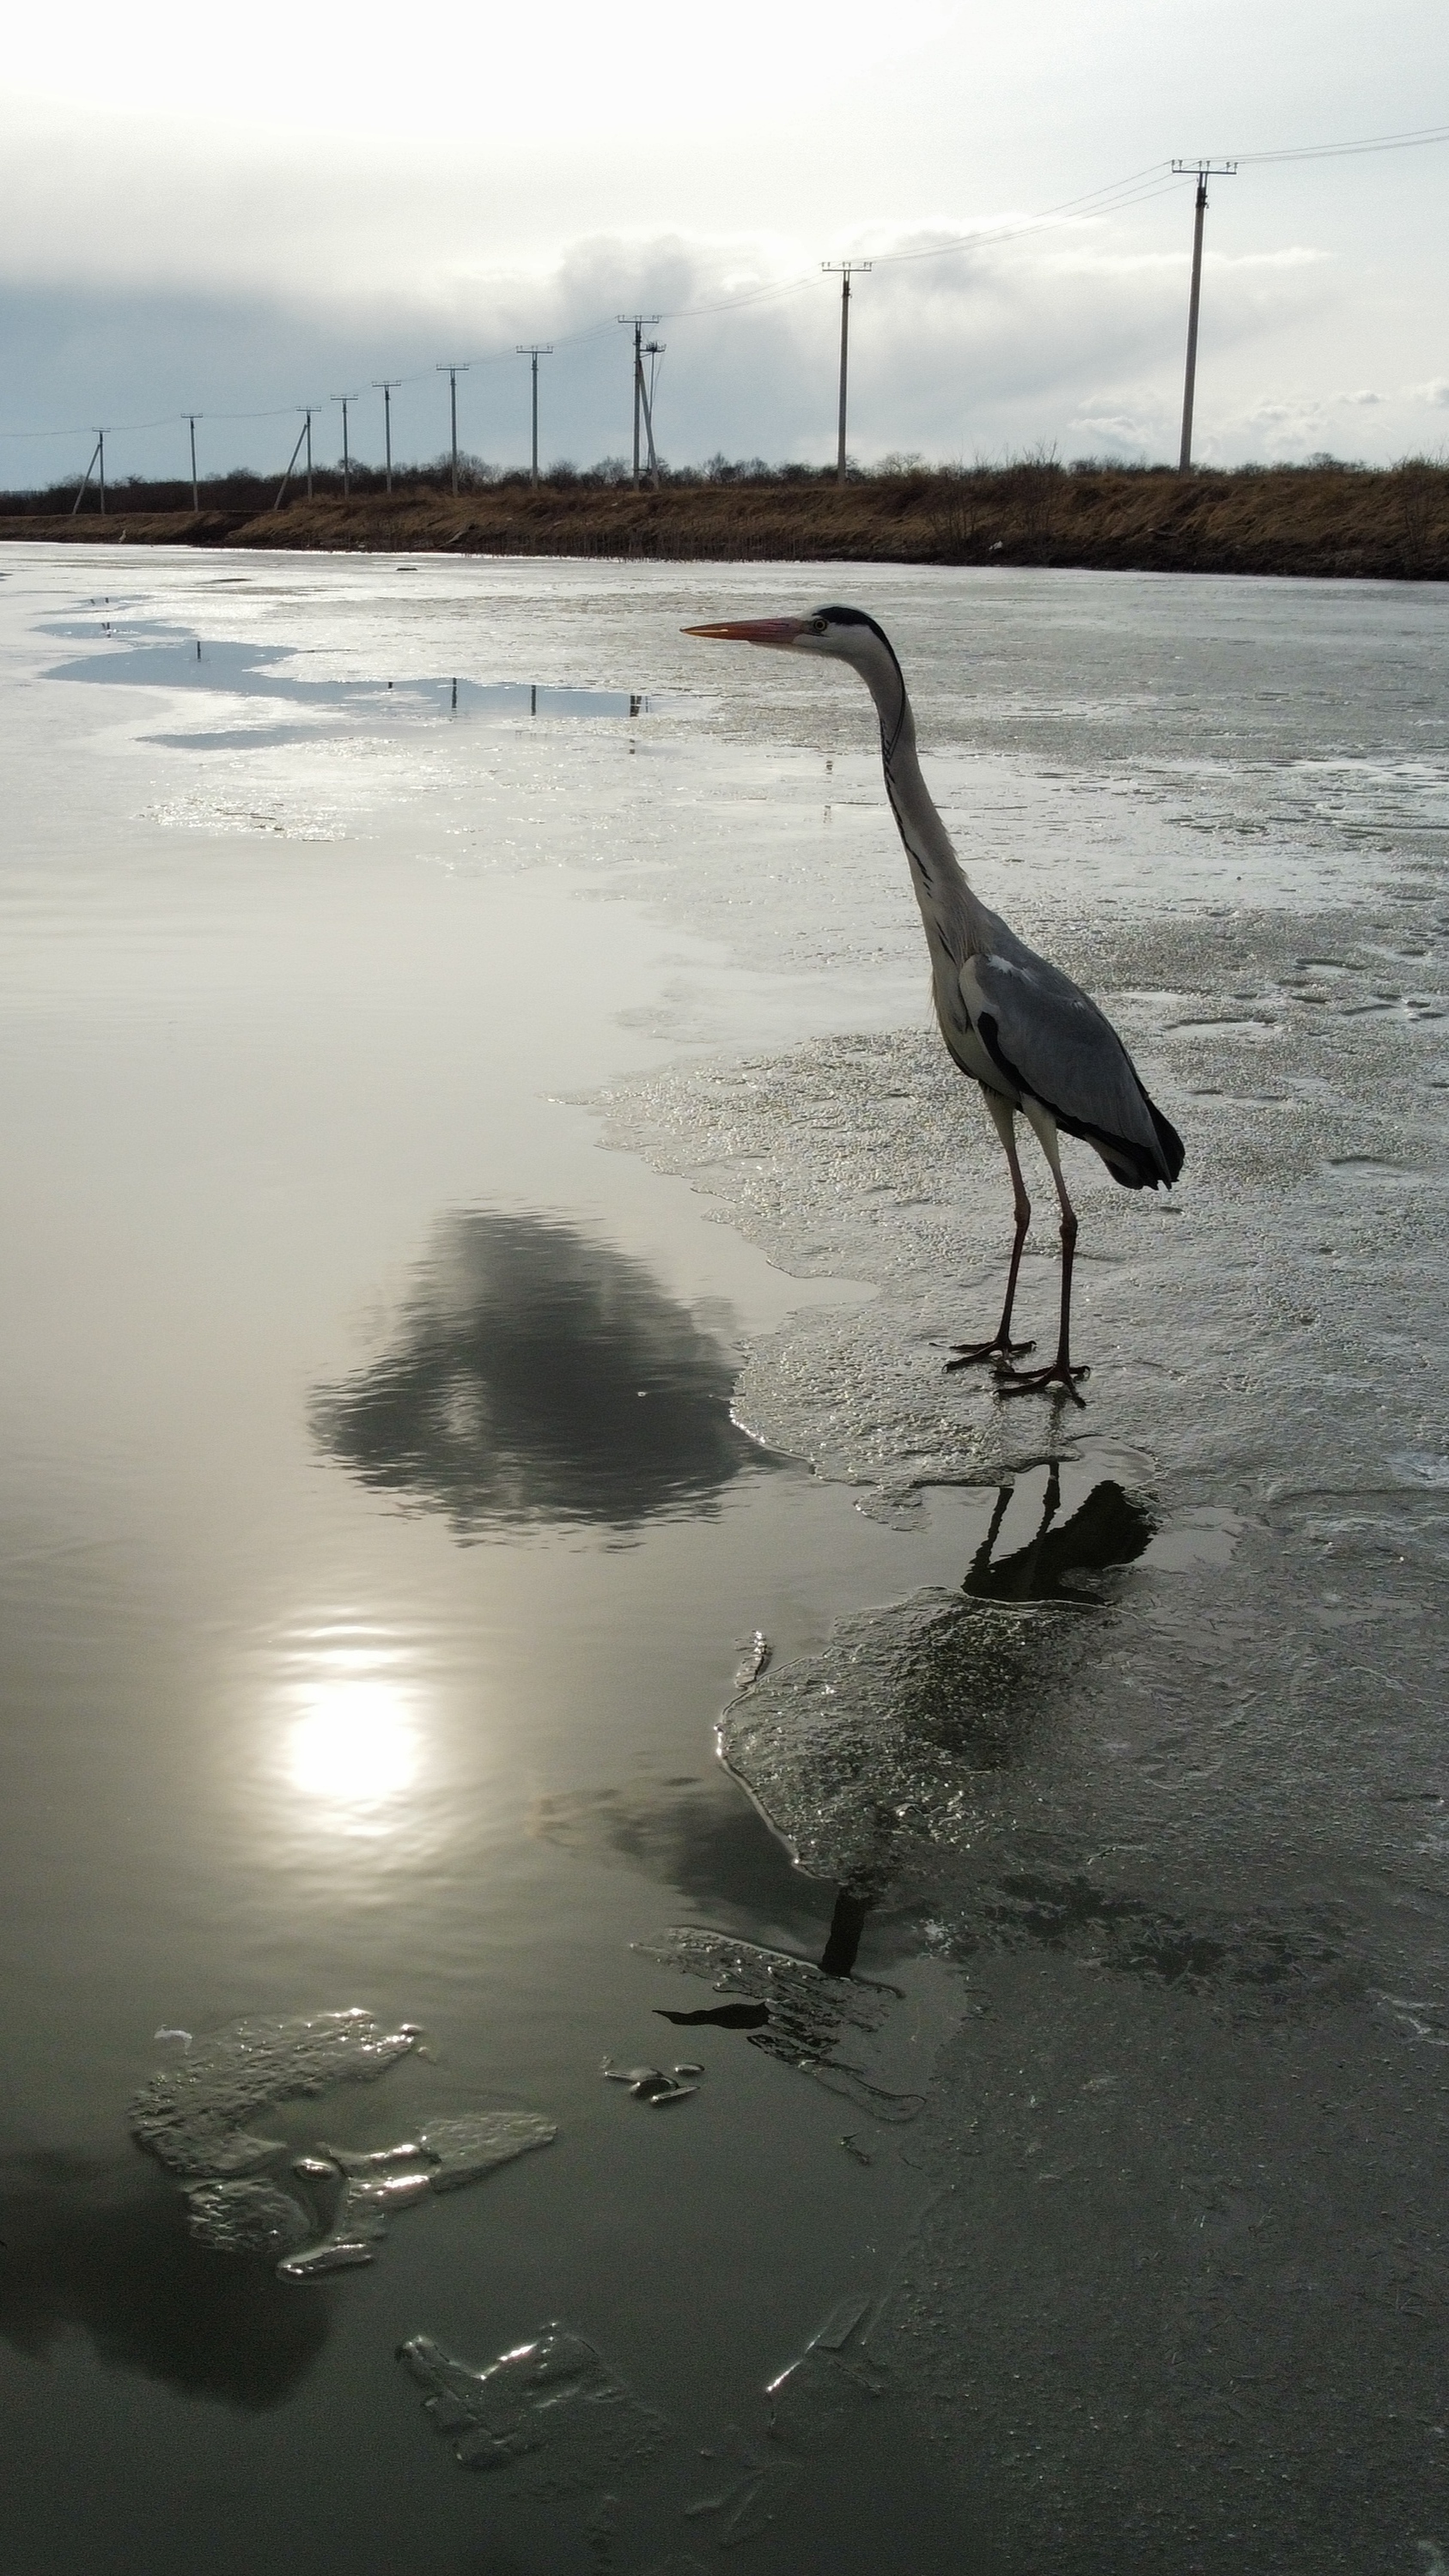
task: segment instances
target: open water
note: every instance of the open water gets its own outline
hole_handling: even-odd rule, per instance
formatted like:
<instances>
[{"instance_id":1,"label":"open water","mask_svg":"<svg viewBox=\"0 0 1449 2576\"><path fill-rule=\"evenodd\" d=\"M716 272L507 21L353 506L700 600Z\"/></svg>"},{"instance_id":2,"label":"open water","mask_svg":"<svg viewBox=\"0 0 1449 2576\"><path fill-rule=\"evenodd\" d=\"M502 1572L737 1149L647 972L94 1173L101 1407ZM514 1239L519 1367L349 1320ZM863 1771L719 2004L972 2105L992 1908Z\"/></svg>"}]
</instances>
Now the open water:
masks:
<instances>
[{"instance_id":1,"label":"open water","mask_svg":"<svg viewBox=\"0 0 1449 2576\"><path fill-rule=\"evenodd\" d=\"M761 2576L1440 2576L1449 2560L1444 2211L1449 1773L1445 1758L1448 626L1443 589L1036 574L231 557L25 547L0 563L3 1276L0 2312L6 2575L679 2576L738 2565ZM923 950L859 684L828 668L684 641L682 623L835 597L870 607L902 652L932 781L982 893L1104 1000L1189 1149L1172 1203L1124 1194L1078 1149L1080 1411L941 1372L946 1346L995 1322L1011 1217L996 1139L927 1025ZM1057 1249L1044 1185L1017 1312L1049 1336Z\"/></svg>"}]
</instances>

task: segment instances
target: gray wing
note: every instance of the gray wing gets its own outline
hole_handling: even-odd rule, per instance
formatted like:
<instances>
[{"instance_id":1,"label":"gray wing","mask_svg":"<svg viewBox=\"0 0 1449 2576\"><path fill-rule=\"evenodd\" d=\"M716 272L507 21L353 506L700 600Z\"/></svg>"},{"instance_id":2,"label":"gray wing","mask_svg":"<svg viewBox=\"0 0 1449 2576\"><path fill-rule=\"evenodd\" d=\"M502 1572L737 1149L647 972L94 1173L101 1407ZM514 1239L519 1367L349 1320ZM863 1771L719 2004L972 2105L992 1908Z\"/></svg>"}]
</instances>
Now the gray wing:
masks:
<instances>
[{"instance_id":1,"label":"gray wing","mask_svg":"<svg viewBox=\"0 0 1449 2576\"><path fill-rule=\"evenodd\" d=\"M963 1000L984 1045L1004 1075L1048 1109L1060 1128L1091 1143L1124 1186L1155 1186L1175 1179L1184 1159L1181 1139L1150 1099L1120 1038L1098 1006L1065 975L1008 933L993 952L968 957L960 972Z\"/></svg>"}]
</instances>

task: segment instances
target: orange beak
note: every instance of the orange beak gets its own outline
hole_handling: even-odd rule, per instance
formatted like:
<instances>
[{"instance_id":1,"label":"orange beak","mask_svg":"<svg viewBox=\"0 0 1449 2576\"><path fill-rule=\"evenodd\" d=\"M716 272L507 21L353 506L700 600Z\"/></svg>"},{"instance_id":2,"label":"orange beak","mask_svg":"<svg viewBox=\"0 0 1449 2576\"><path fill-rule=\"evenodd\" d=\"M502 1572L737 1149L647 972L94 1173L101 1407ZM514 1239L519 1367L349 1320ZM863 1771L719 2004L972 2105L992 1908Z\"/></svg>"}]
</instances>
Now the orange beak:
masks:
<instances>
[{"instance_id":1,"label":"orange beak","mask_svg":"<svg viewBox=\"0 0 1449 2576\"><path fill-rule=\"evenodd\" d=\"M682 629L682 633L713 640L739 641L762 646L789 647L804 629L806 621L798 618L779 617L700 625Z\"/></svg>"}]
</instances>

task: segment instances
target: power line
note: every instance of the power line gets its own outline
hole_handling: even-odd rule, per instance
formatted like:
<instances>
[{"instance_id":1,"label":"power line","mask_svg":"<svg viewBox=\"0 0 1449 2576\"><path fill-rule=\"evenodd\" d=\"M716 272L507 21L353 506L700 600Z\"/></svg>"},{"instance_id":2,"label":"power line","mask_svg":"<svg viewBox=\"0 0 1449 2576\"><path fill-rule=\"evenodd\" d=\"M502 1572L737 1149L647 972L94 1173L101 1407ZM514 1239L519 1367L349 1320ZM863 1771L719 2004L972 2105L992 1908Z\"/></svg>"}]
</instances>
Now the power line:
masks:
<instances>
[{"instance_id":1,"label":"power line","mask_svg":"<svg viewBox=\"0 0 1449 2576\"><path fill-rule=\"evenodd\" d=\"M1241 165L1259 165L1365 154L1391 150L1414 149L1449 141L1449 125L1439 125L1377 137L1358 139L1338 144L1289 148L1240 154L1236 157Z\"/></svg>"}]
</instances>

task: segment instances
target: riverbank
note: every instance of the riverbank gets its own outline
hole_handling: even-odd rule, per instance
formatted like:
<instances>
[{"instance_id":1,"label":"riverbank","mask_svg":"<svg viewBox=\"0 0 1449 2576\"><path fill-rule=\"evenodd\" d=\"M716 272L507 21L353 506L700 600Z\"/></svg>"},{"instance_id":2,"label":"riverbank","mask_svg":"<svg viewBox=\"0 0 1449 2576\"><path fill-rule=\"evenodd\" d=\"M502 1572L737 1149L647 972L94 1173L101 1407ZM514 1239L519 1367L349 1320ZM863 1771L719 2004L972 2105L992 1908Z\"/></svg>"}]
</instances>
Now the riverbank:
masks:
<instances>
[{"instance_id":1,"label":"riverbank","mask_svg":"<svg viewBox=\"0 0 1449 2576\"><path fill-rule=\"evenodd\" d=\"M105 516L90 495L77 514L57 511L53 495L0 496L0 541L109 542L322 551L438 552L672 560L862 561L1423 580L1449 578L1449 466L1415 460L1381 472L1336 465L1183 474L1162 470L1071 469L1029 459L998 469L907 471L854 479L843 487L822 479L671 479L657 492L582 477L531 485L519 476L455 494L419 477L387 491L300 493L276 507L263 487L226 489L225 506L179 508L177 487L134 485L111 491Z\"/></svg>"}]
</instances>

